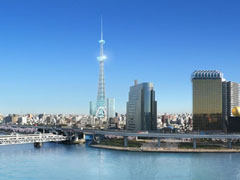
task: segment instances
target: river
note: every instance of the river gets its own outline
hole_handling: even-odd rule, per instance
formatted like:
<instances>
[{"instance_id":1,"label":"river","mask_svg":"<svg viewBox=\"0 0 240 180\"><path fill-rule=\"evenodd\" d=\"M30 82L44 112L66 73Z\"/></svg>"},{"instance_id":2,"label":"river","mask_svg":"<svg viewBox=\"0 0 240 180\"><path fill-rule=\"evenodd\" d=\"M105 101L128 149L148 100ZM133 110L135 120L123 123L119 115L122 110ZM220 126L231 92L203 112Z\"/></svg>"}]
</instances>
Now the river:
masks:
<instances>
[{"instance_id":1,"label":"river","mask_svg":"<svg viewBox=\"0 0 240 180\"><path fill-rule=\"evenodd\" d=\"M0 179L3 180L162 180L205 180L240 180L240 153L162 153L128 152L92 148L85 145L68 145L53 143L46 143L40 148L34 148L32 144L0 146Z\"/></svg>"}]
</instances>

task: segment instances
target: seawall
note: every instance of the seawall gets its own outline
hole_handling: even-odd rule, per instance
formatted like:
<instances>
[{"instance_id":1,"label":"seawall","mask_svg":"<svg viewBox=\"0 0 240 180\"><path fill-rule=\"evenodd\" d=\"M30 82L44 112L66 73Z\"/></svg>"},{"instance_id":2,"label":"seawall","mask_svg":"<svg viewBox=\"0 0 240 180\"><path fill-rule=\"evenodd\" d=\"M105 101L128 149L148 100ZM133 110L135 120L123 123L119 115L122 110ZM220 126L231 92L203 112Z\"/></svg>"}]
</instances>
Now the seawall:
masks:
<instances>
[{"instance_id":1,"label":"seawall","mask_svg":"<svg viewBox=\"0 0 240 180\"><path fill-rule=\"evenodd\" d=\"M91 147L98 148L114 150L123 151L143 152L154 152L171 153L240 153L240 149L192 149L174 148L153 148L139 147L141 148L135 147L123 147L113 146L101 145L93 144L95 145L90 145Z\"/></svg>"}]
</instances>

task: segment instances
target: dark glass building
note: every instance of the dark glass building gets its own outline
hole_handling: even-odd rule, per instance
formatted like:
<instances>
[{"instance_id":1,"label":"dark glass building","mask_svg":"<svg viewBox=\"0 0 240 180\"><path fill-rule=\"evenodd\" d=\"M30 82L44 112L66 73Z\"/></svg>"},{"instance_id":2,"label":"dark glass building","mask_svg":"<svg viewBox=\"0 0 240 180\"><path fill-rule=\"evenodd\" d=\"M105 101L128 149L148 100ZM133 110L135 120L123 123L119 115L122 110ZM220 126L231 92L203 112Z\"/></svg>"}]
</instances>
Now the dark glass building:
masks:
<instances>
[{"instance_id":1,"label":"dark glass building","mask_svg":"<svg viewBox=\"0 0 240 180\"><path fill-rule=\"evenodd\" d=\"M229 117L228 120L228 133L239 133L240 131L240 117Z\"/></svg>"},{"instance_id":2,"label":"dark glass building","mask_svg":"<svg viewBox=\"0 0 240 180\"><path fill-rule=\"evenodd\" d=\"M135 81L135 85L130 87L129 97L129 101L127 103L127 114L126 118L127 122L126 126L127 130L140 131L149 131L156 130L157 128L157 103L155 100L155 92L153 87L153 83L145 83L137 84L137 81Z\"/></svg>"}]
</instances>

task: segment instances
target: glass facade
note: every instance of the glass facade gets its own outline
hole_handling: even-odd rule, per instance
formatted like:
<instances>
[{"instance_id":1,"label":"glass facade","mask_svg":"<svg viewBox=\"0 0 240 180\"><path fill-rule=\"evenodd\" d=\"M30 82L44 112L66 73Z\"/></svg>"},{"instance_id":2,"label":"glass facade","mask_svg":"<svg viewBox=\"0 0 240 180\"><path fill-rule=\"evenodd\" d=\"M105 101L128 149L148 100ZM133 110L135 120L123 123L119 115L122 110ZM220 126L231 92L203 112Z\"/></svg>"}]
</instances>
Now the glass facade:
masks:
<instances>
[{"instance_id":1,"label":"glass facade","mask_svg":"<svg viewBox=\"0 0 240 180\"><path fill-rule=\"evenodd\" d=\"M96 107L95 109L96 106L94 102L92 101L90 101L89 104L89 114L94 116L96 112Z\"/></svg>"},{"instance_id":2,"label":"glass facade","mask_svg":"<svg viewBox=\"0 0 240 180\"><path fill-rule=\"evenodd\" d=\"M206 130L224 130L225 123L223 117L223 93L222 76L219 72L211 73L212 71L207 72L207 74L205 70L205 72L202 76L197 73L198 76L193 76L192 78L193 90L193 130L197 131Z\"/></svg>"},{"instance_id":3,"label":"glass facade","mask_svg":"<svg viewBox=\"0 0 240 180\"><path fill-rule=\"evenodd\" d=\"M233 81L228 81L227 84L227 115L228 117L233 116L232 111L233 108L239 106L240 106L240 87L239 83L231 82Z\"/></svg>"},{"instance_id":4,"label":"glass facade","mask_svg":"<svg viewBox=\"0 0 240 180\"><path fill-rule=\"evenodd\" d=\"M115 116L115 99L113 98L108 98L107 101L107 114L108 120L110 118L114 118Z\"/></svg>"},{"instance_id":5,"label":"glass facade","mask_svg":"<svg viewBox=\"0 0 240 180\"><path fill-rule=\"evenodd\" d=\"M153 88L153 84L151 83L143 83L141 84L135 84L134 86L130 87L129 97L129 101L127 103L127 129L129 130L142 131L149 131L156 130L157 124L156 126L157 116L157 103L155 100L155 92Z\"/></svg>"},{"instance_id":6,"label":"glass facade","mask_svg":"<svg viewBox=\"0 0 240 180\"><path fill-rule=\"evenodd\" d=\"M193 95L193 130L221 130L225 132L229 129L230 124L229 120L233 116L232 111L233 108L240 105L240 86L238 83L227 81L223 78L223 74L219 71L196 71L192 73Z\"/></svg>"}]
</instances>

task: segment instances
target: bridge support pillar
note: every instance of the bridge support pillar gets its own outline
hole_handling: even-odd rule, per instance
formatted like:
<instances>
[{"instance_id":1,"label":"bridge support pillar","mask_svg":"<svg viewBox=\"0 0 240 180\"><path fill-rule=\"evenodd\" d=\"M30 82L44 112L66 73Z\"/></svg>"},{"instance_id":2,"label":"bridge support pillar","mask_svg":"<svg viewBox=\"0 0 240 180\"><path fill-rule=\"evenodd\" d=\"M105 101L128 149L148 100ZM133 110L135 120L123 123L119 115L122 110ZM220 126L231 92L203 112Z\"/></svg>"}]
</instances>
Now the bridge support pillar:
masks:
<instances>
[{"instance_id":1,"label":"bridge support pillar","mask_svg":"<svg viewBox=\"0 0 240 180\"><path fill-rule=\"evenodd\" d=\"M128 145L128 143L127 136L124 136L124 147L127 147Z\"/></svg>"},{"instance_id":2,"label":"bridge support pillar","mask_svg":"<svg viewBox=\"0 0 240 180\"><path fill-rule=\"evenodd\" d=\"M196 149L197 148L197 144L196 139L193 139L193 149Z\"/></svg>"},{"instance_id":3,"label":"bridge support pillar","mask_svg":"<svg viewBox=\"0 0 240 180\"><path fill-rule=\"evenodd\" d=\"M232 140L230 139L228 139L228 148L231 149L232 147Z\"/></svg>"},{"instance_id":4,"label":"bridge support pillar","mask_svg":"<svg viewBox=\"0 0 240 180\"><path fill-rule=\"evenodd\" d=\"M157 145L159 149L161 145L161 138L158 138L158 144Z\"/></svg>"},{"instance_id":5,"label":"bridge support pillar","mask_svg":"<svg viewBox=\"0 0 240 180\"><path fill-rule=\"evenodd\" d=\"M67 132L70 142L73 142L73 137L71 132L69 132L68 134Z\"/></svg>"}]
</instances>

